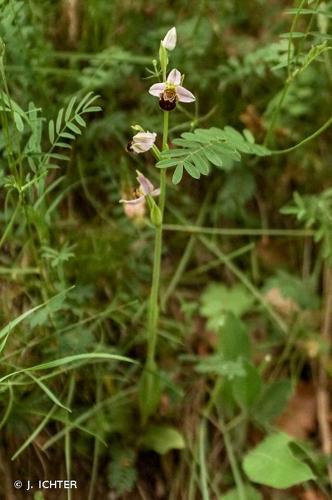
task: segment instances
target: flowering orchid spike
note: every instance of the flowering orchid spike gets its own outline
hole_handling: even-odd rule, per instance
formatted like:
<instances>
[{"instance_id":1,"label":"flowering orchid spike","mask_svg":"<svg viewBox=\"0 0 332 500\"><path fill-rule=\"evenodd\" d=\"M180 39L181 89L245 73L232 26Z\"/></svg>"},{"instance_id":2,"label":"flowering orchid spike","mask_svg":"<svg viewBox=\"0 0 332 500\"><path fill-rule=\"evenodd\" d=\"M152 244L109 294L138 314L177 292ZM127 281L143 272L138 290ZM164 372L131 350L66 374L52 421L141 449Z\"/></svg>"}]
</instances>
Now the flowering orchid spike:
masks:
<instances>
[{"instance_id":1,"label":"flowering orchid spike","mask_svg":"<svg viewBox=\"0 0 332 500\"><path fill-rule=\"evenodd\" d=\"M176 29L177 28L173 27L167 33L161 43L165 49L169 50L170 51L174 50L177 40L177 34Z\"/></svg>"},{"instance_id":2,"label":"flowering orchid spike","mask_svg":"<svg viewBox=\"0 0 332 500\"><path fill-rule=\"evenodd\" d=\"M142 153L147 151L152 148L155 142L157 134L155 133L151 133L147 131L148 132L139 132L133 136L132 140L128 142L127 149L129 152Z\"/></svg>"},{"instance_id":3,"label":"flowering orchid spike","mask_svg":"<svg viewBox=\"0 0 332 500\"><path fill-rule=\"evenodd\" d=\"M134 205L140 204L144 201L147 196L151 196L154 197L159 196L160 192L159 188L155 189L153 185L141 172L137 171L137 180L139 184L139 188L134 192L134 198L130 200L121 199L119 202L122 203Z\"/></svg>"},{"instance_id":4,"label":"flowering orchid spike","mask_svg":"<svg viewBox=\"0 0 332 500\"><path fill-rule=\"evenodd\" d=\"M149 93L154 96L159 98L159 107L165 111L170 111L174 109L178 101L180 102L189 103L195 101L195 96L188 90L179 84L182 82L182 75L177 69L173 69L169 74L166 80L166 82L162 82L152 85L149 90Z\"/></svg>"}]
</instances>

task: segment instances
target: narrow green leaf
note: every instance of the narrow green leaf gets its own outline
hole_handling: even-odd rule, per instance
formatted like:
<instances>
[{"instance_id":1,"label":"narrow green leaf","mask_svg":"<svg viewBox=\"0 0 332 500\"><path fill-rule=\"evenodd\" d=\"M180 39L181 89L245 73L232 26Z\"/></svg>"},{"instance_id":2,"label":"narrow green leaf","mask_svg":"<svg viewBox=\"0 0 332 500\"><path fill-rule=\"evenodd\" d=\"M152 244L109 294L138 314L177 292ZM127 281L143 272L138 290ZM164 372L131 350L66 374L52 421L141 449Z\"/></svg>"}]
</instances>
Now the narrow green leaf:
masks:
<instances>
[{"instance_id":1,"label":"narrow green leaf","mask_svg":"<svg viewBox=\"0 0 332 500\"><path fill-rule=\"evenodd\" d=\"M73 140L77 137L76 136L68 132L62 132L60 135L60 137L68 139Z\"/></svg>"},{"instance_id":2,"label":"narrow green leaf","mask_svg":"<svg viewBox=\"0 0 332 500\"><path fill-rule=\"evenodd\" d=\"M83 127L86 127L86 123L84 119L78 114L76 114L74 118L77 123Z\"/></svg>"},{"instance_id":3,"label":"narrow green leaf","mask_svg":"<svg viewBox=\"0 0 332 500\"><path fill-rule=\"evenodd\" d=\"M68 122L71 116L71 115L73 108L74 105L77 99L77 96L73 96L69 102L69 103L66 109L65 116L65 122Z\"/></svg>"},{"instance_id":4,"label":"narrow green leaf","mask_svg":"<svg viewBox=\"0 0 332 500\"><path fill-rule=\"evenodd\" d=\"M189 174L191 176L196 179L199 179L200 177L200 173L197 167L193 164L188 161L184 160L183 165L185 169Z\"/></svg>"},{"instance_id":5,"label":"narrow green leaf","mask_svg":"<svg viewBox=\"0 0 332 500\"><path fill-rule=\"evenodd\" d=\"M303 38L309 35L308 34L308 33L301 32L297 32L293 31L295 32L289 32L283 33L279 35L281 39L287 38L285 39L292 38Z\"/></svg>"},{"instance_id":6,"label":"narrow green leaf","mask_svg":"<svg viewBox=\"0 0 332 500\"><path fill-rule=\"evenodd\" d=\"M98 112L102 111L102 108L99 106L90 106L92 107L84 108L84 113L87 113Z\"/></svg>"},{"instance_id":7,"label":"narrow green leaf","mask_svg":"<svg viewBox=\"0 0 332 500\"><path fill-rule=\"evenodd\" d=\"M207 159L214 165L218 167L222 167L223 165L223 161L220 155L216 153L214 149L211 146L203 150Z\"/></svg>"},{"instance_id":8,"label":"narrow green leaf","mask_svg":"<svg viewBox=\"0 0 332 500\"><path fill-rule=\"evenodd\" d=\"M13 114L15 124L18 131L22 133L24 129L24 124L22 119L19 113L18 113L14 111Z\"/></svg>"},{"instance_id":9,"label":"narrow green leaf","mask_svg":"<svg viewBox=\"0 0 332 500\"><path fill-rule=\"evenodd\" d=\"M64 161L68 161L71 159L66 155L65 155L57 153L49 153L48 156L50 158L56 159Z\"/></svg>"},{"instance_id":10,"label":"narrow green leaf","mask_svg":"<svg viewBox=\"0 0 332 500\"><path fill-rule=\"evenodd\" d=\"M172 179L173 184L178 184L181 180L183 176L183 165L181 164L179 164L174 171Z\"/></svg>"},{"instance_id":11,"label":"narrow green leaf","mask_svg":"<svg viewBox=\"0 0 332 500\"><path fill-rule=\"evenodd\" d=\"M74 123L70 122L66 122L66 127L70 129L73 132L78 135L81 135L81 131L78 126L77 127Z\"/></svg>"},{"instance_id":12,"label":"narrow green leaf","mask_svg":"<svg viewBox=\"0 0 332 500\"><path fill-rule=\"evenodd\" d=\"M54 368L67 365L76 361L78 361L102 359L106 361L122 361L136 364L135 361L127 357L115 354L95 352L93 353L87 353L79 354L68 356L62 358L47 362L23 369L18 370L10 373L0 378L0 383L15 375L26 372L31 371L35 371L47 369Z\"/></svg>"},{"instance_id":13,"label":"narrow green leaf","mask_svg":"<svg viewBox=\"0 0 332 500\"><path fill-rule=\"evenodd\" d=\"M93 96L90 102L98 98L100 96L94 95L94 91L90 91L89 93L84 96L76 108L76 113L78 113L79 112L81 108L86 107L89 105L89 99Z\"/></svg>"},{"instance_id":14,"label":"narrow green leaf","mask_svg":"<svg viewBox=\"0 0 332 500\"><path fill-rule=\"evenodd\" d=\"M167 168L176 166L178 164L178 160L174 159L169 159L165 160L162 160L157 162L156 167L159 168Z\"/></svg>"},{"instance_id":15,"label":"narrow green leaf","mask_svg":"<svg viewBox=\"0 0 332 500\"><path fill-rule=\"evenodd\" d=\"M52 145L54 143L55 137L54 121L52 120L50 120L49 123L49 139Z\"/></svg>"},{"instance_id":16,"label":"narrow green leaf","mask_svg":"<svg viewBox=\"0 0 332 500\"><path fill-rule=\"evenodd\" d=\"M64 110L65 109L61 108L57 116L56 125L56 133L59 134L61 130L62 121Z\"/></svg>"},{"instance_id":17,"label":"narrow green leaf","mask_svg":"<svg viewBox=\"0 0 332 500\"><path fill-rule=\"evenodd\" d=\"M32 378L35 382L45 393L56 405L66 410L66 411L71 412L71 409L65 406L45 384L31 373L27 372L26 372L28 376Z\"/></svg>"},{"instance_id":18,"label":"narrow green leaf","mask_svg":"<svg viewBox=\"0 0 332 500\"><path fill-rule=\"evenodd\" d=\"M61 147L65 149L72 149L72 146L70 144L66 143L59 141L61 142L57 142L56 145L57 147Z\"/></svg>"}]
</instances>

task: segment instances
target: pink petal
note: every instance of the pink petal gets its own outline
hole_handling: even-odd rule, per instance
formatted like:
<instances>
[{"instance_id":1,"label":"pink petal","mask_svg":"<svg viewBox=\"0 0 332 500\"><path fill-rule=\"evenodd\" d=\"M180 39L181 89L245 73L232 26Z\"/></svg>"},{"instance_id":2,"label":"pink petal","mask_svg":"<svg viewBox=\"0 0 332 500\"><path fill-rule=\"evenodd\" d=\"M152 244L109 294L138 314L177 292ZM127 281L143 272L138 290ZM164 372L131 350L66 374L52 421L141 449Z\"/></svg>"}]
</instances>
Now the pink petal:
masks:
<instances>
[{"instance_id":1,"label":"pink petal","mask_svg":"<svg viewBox=\"0 0 332 500\"><path fill-rule=\"evenodd\" d=\"M119 200L119 203L129 204L132 205L136 205L142 203L142 200L143 202L145 198L144 195L141 196L135 199L129 200L125 200L123 199Z\"/></svg>"},{"instance_id":2,"label":"pink petal","mask_svg":"<svg viewBox=\"0 0 332 500\"><path fill-rule=\"evenodd\" d=\"M195 97L190 91L179 85L178 87L177 85L176 91L178 98L180 102L185 102L187 103L195 101Z\"/></svg>"},{"instance_id":3,"label":"pink petal","mask_svg":"<svg viewBox=\"0 0 332 500\"><path fill-rule=\"evenodd\" d=\"M160 188L155 188L157 189L152 190L150 193L151 196L155 197L160 195Z\"/></svg>"},{"instance_id":4,"label":"pink petal","mask_svg":"<svg viewBox=\"0 0 332 500\"><path fill-rule=\"evenodd\" d=\"M176 69L172 69L167 78L167 82L174 85L179 85L181 81L181 73Z\"/></svg>"},{"instance_id":5,"label":"pink petal","mask_svg":"<svg viewBox=\"0 0 332 500\"><path fill-rule=\"evenodd\" d=\"M154 96L159 97L160 97L160 95L165 89L165 83L157 83L153 85L152 85L149 90L149 93Z\"/></svg>"},{"instance_id":6,"label":"pink petal","mask_svg":"<svg viewBox=\"0 0 332 500\"><path fill-rule=\"evenodd\" d=\"M154 190L154 187L152 183L141 173L137 171L137 179L139 183L143 193L146 195L150 193Z\"/></svg>"}]
</instances>

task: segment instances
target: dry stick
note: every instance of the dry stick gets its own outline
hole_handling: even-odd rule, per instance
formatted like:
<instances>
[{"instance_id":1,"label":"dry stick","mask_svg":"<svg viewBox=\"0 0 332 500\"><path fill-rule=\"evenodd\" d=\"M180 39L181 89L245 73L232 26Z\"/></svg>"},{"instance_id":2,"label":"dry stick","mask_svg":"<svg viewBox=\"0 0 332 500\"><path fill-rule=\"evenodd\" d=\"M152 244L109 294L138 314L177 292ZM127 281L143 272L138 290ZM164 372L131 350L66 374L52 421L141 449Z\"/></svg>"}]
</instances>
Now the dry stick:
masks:
<instances>
[{"instance_id":1,"label":"dry stick","mask_svg":"<svg viewBox=\"0 0 332 500\"><path fill-rule=\"evenodd\" d=\"M324 355L319 366L317 400L317 414L319 429L321 437L323 453L330 457L332 450L332 437L331 428L329 424L330 406L330 398L328 390L328 378L325 366L326 355ZM332 336L332 268L326 264L325 267L324 277L325 287L325 309L323 325L322 326L321 337L324 343L330 344ZM330 484L332 488L332 464L331 462L327 465Z\"/></svg>"},{"instance_id":2,"label":"dry stick","mask_svg":"<svg viewBox=\"0 0 332 500\"><path fill-rule=\"evenodd\" d=\"M13 492L13 484L10 465L9 465L7 457L9 455L6 453L1 449L0 452L0 471L2 471L2 473L0 477L2 476L2 484L4 492L6 496L4 497L8 500L15 500L15 496Z\"/></svg>"}]
</instances>

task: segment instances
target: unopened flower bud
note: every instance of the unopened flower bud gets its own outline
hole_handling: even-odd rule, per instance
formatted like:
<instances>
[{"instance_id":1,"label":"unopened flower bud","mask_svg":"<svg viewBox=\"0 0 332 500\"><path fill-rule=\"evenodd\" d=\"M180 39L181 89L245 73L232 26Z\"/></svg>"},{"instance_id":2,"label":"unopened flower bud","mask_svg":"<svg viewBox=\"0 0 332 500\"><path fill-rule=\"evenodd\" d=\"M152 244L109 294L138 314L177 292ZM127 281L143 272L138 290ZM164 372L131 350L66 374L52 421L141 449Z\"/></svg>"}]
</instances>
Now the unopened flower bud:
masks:
<instances>
[{"instance_id":1,"label":"unopened flower bud","mask_svg":"<svg viewBox=\"0 0 332 500\"><path fill-rule=\"evenodd\" d=\"M173 27L167 33L161 43L164 48L170 51L174 50L177 40L177 34L176 29L177 28Z\"/></svg>"},{"instance_id":2,"label":"unopened flower bud","mask_svg":"<svg viewBox=\"0 0 332 500\"><path fill-rule=\"evenodd\" d=\"M154 226L158 227L161 225L162 221L162 217L161 212L157 204L156 204L153 200L151 209L150 214L151 221Z\"/></svg>"}]
</instances>

